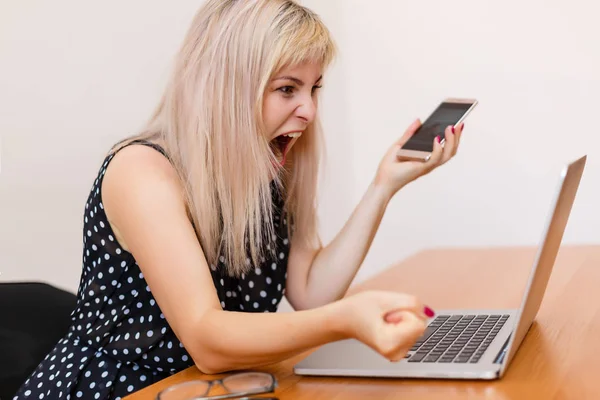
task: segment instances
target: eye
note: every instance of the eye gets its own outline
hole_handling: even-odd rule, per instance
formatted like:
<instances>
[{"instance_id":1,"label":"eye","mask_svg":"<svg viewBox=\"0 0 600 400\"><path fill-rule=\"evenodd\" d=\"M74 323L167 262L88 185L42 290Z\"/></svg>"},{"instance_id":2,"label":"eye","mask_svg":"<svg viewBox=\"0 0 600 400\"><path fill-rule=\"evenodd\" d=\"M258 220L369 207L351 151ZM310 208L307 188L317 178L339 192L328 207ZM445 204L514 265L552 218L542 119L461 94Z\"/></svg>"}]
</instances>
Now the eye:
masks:
<instances>
[{"instance_id":1,"label":"eye","mask_svg":"<svg viewBox=\"0 0 600 400\"><path fill-rule=\"evenodd\" d=\"M285 86L278 89L276 89L287 95L291 95L295 89L293 86Z\"/></svg>"},{"instance_id":2,"label":"eye","mask_svg":"<svg viewBox=\"0 0 600 400\"><path fill-rule=\"evenodd\" d=\"M322 85L315 85L316 86L313 86L312 91L313 95L318 89L322 88Z\"/></svg>"}]
</instances>

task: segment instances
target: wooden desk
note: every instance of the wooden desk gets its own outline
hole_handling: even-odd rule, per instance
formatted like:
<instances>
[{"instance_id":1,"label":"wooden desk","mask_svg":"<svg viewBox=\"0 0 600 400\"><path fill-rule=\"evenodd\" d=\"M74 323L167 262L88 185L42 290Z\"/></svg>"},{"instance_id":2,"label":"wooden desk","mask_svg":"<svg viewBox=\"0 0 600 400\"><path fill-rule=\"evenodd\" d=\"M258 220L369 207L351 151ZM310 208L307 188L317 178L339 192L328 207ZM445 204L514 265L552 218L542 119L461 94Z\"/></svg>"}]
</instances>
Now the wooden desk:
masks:
<instances>
[{"instance_id":1,"label":"wooden desk","mask_svg":"<svg viewBox=\"0 0 600 400\"><path fill-rule=\"evenodd\" d=\"M455 398L500 399L595 399L600 397L600 246L563 246L560 252L537 318L503 379L495 381L461 381L302 377L294 375L292 366L308 354L304 354L264 369L275 375L280 384L274 395L281 399L329 400L376 399L451 399ZM518 308L535 253L534 248L502 248L498 249L441 249L421 252L354 288L351 292L372 288L402 291L415 294L434 309L449 308ZM153 399L156 393L167 386L187 380L209 378L191 368L129 396L125 400Z\"/></svg>"}]
</instances>

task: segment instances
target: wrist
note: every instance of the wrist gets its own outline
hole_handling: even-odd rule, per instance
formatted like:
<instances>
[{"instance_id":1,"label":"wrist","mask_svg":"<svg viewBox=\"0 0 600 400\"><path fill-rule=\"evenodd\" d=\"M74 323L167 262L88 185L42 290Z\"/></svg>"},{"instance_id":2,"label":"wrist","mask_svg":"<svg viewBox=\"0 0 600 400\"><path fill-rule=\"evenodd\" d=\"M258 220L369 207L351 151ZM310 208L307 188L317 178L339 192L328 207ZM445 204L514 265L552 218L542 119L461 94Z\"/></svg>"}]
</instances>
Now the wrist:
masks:
<instances>
[{"instance_id":1,"label":"wrist","mask_svg":"<svg viewBox=\"0 0 600 400\"><path fill-rule=\"evenodd\" d=\"M387 206L388 203L394 195L397 190L393 190L390 186L378 181L377 179L372 181L367 190L368 194L374 198L379 202L385 206Z\"/></svg>"},{"instance_id":2,"label":"wrist","mask_svg":"<svg viewBox=\"0 0 600 400\"><path fill-rule=\"evenodd\" d=\"M324 323L328 330L334 338L333 340L344 340L353 337L353 330L351 324L351 317L348 311L348 302L344 297L342 299L328 304L322 307L324 314Z\"/></svg>"}]
</instances>

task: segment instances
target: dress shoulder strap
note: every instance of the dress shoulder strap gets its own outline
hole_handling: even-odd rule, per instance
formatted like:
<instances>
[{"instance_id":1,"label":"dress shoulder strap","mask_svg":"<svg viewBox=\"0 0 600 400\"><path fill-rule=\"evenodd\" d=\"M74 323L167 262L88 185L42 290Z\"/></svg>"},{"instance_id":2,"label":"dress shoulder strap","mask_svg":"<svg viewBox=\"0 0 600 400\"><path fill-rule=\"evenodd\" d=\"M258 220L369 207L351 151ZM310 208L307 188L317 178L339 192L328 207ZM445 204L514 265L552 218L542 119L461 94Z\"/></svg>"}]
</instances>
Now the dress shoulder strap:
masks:
<instances>
[{"instance_id":1,"label":"dress shoulder strap","mask_svg":"<svg viewBox=\"0 0 600 400\"><path fill-rule=\"evenodd\" d=\"M164 156L170 161L172 161L171 160L164 148L157 144L144 139L137 139L132 141L125 146L124 147L135 144L140 144L148 146L153 148L159 152Z\"/></svg>"}]
</instances>

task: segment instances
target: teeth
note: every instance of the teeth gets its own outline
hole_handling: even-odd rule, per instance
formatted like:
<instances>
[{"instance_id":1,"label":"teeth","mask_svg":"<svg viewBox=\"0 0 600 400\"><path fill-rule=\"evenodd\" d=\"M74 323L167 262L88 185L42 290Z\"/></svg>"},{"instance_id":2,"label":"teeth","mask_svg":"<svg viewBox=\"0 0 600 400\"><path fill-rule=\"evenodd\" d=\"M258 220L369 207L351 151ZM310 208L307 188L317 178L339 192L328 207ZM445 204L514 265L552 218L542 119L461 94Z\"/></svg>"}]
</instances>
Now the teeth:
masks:
<instances>
[{"instance_id":1,"label":"teeth","mask_svg":"<svg viewBox=\"0 0 600 400\"><path fill-rule=\"evenodd\" d=\"M296 138L301 136L301 133L299 132L296 132L292 133L284 135L285 136L289 137L290 138Z\"/></svg>"}]
</instances>

